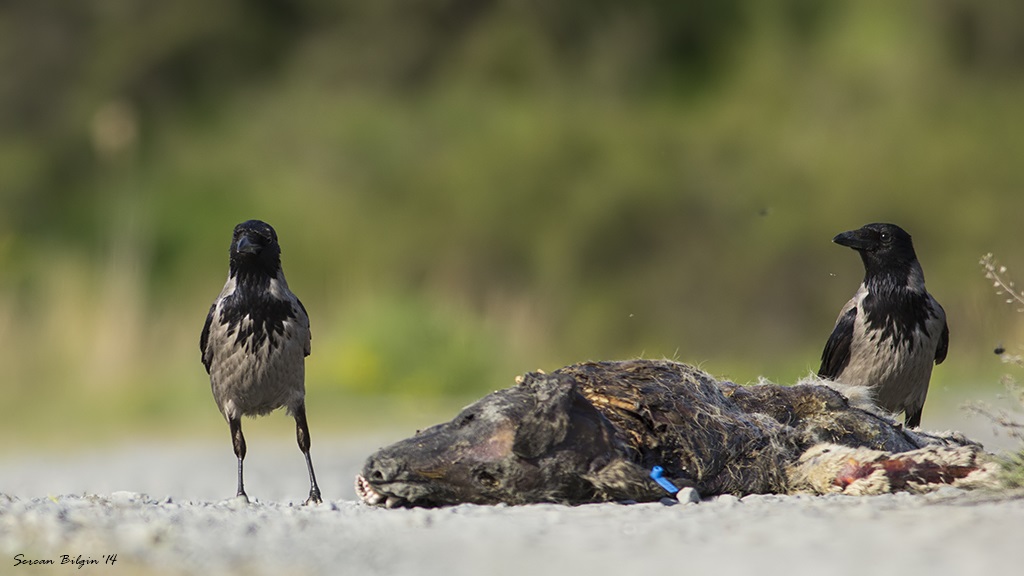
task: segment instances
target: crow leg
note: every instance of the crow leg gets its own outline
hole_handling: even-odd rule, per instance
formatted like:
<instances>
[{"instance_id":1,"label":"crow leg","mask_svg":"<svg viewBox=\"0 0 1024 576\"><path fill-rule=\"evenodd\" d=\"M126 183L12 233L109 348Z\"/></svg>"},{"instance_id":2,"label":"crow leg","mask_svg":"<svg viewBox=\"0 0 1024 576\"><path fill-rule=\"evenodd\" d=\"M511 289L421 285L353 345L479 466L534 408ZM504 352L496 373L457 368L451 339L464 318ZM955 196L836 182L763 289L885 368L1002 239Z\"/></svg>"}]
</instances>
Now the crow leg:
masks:
<instances>
[{"instance_id":1,"label":"crow leg","mask_svg":"<svg viewBox=\"0 0 1024 576\"><path fill-rule=\"evenodd\" d=\"M305 502L306 505L313 504L318 504L322 502L320 490L317 483L310 455L310 436L303 403L298 408L294 410L294 417L296 424L296 435L298 445L305 458L309 475L310 483L310 490L308 499Z\"/></svg>"},{"instance_id":2,"label":"crow leg","mask_svg":"<svg viewBox=\"0 0 1024 576\"><path fill-rule=\"evenodd\" d=\"M240 418L229 419L229 423L233 444L234 452L237 458L238 463L237 480L237 496L242 497L249 500L244 490L243 479L243 462L246 452L246 443L242 431Z\"/></svg>"}]
</instances>

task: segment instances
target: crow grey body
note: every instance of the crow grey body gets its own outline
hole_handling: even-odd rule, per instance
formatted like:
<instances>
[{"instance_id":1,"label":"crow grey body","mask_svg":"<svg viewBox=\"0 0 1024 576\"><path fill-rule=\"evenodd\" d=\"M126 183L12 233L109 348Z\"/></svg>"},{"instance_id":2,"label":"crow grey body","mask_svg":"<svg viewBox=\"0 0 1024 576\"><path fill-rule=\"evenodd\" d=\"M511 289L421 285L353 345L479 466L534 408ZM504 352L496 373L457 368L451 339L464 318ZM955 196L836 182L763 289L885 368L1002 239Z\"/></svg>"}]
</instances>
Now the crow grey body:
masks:
<instances>
[{"instance_id":1,"label":"crow grey body","mask_svg":"<svg viewBox=\"0 0 1024 576\"><path fill-rule=\"evenodd\" d=\"M865 278L855 295L842 309L823 352L819 376L847 384L870 387L879 406L893 412L905 412L907 426L919 426L933 366L945 360L948 347L948 329L944 310L926 290L923 272L915 254L910 235L897 226L890 224L869 224L858 230L843 233L835 237L834 242L852 248L860 253L865 267Z\"/></svg>"},{"instance_id":2,"label":"crow grey body","mask_svg":"<svg viewBox=\"0 0 1024 576\"><path fill-rule=\"evenodd\" d=\"M212 392L218 407L229 424L238 462L238 496L244 496L242 465L246 450L241 428L241 417L263 415L282 407L295 418L298 444L306 459L311 485L308 503L321 501L309 454L309 435L304 406L304 358L309 355L311 338L307 313L299 300L289 289L280 265L280 249L275 231L266 223L253 220L238 225L235 229L230 250L229 278L209 311L200 341L203 362L210 376Z\"/></svg>"},{"instance_id":3,"label":"crow grey body","mask_svg":"<svg viewBox=\"0 0 1024 576\"><path fill-rule=\"evenodd\" d=\"M215 400L223 415L229 420L245 415L264 415L285 406L290 414L304 402L304 357L310 352L310 335L308 318L297 298L288 289L283 273L270 281L270 297L284 304L281 308L286 314L278 332L256 335L266 328L257 326L252 312L238 311L245 315L235 323L225 320L230 315L228 302L237 295L238 285L236 278L229 278L211 311L211 323L204 355L210 367L211 385Z\"/></svg>"}]
</instances>

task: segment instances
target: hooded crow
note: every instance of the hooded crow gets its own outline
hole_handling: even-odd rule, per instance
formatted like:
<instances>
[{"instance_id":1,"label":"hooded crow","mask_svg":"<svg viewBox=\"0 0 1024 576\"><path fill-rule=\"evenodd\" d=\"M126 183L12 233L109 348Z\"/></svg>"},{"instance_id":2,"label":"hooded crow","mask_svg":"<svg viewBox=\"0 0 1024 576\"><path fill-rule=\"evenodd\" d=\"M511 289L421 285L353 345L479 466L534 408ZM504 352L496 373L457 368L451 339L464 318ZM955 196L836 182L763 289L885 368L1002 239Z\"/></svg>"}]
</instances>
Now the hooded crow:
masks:
<instances>
[{"instance_id":1,"label":"hooded crow","mask_svg":"<svg viewBox=\"0 0 1024 576\"><path fill-rule=\"evenodd\" d=\"M861 256L865 269L864 280L852 299L843 307L823 351L818 376L847 384L870 387L879 407L895 413L904 412L906 426L919 427L933 365L941 363L947 356L949 333L943 308L926 290L923 272L914 250L911 235L895 224L876 223L837 235L832 242L855 249Z\"/></svg>"},{"instance_id":2,"label":"hooded crow","mask_svg":"<svg viewBox=\"0 0 1024 576\"><path fill-rule=\"evenodd\" d=\"M264 221L250 220L235 226L229 253L229 273L225 285L209 310L200 338L202 361L209 375L215 402L228 423L238 464L237 496L247 499L243 484L243 462L246 452L246 444L241 428L241 416L263 416L283 406L295 420L298 445L305 458L310 482L310 492L305 504L320 503L321 499L310 456L310 438L304 406L304 358L309 355L311 338L307 313L299 299L289 290L280 262L281 251L275 230Z\"/></svg>"}]
</instances>

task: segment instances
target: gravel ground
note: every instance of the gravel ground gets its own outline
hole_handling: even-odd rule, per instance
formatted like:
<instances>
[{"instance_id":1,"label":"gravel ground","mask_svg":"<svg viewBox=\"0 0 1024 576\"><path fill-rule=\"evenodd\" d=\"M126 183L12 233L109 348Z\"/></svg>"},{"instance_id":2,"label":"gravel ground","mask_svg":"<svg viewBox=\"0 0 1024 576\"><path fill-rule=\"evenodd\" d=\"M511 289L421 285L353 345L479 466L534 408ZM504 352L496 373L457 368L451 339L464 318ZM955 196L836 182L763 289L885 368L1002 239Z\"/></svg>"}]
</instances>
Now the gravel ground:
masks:
<instances>
[{"instance_id":1,"label":"gravel ground","mask_svg":"<svg viewBox=\"0 0 1024 576\"><path fill-rule=\"evenodd\" d=\"M229 447L211 443L129 445L62 457L9 457L0 462L0 574L92 573L97 574L301 574L534 575L652 573L733 574L775 573L800 574L1017 574L1021 566L1020 544L1024 519L1024 499L991 496L948 488L927 496L828 497L786 496L718 497L696 504L671 504L493 507L467 505L435 510L388 510L357 503L351 482L366 455L390 439L317 441L313 454L326 503L316 507L300 506L308 490L302 458L293 444L251 440L245 480L253 504L223 498L234 492L234 462ZM53 560L55 565L16 564L17 560Z\"/></svg>"}]
</instances>

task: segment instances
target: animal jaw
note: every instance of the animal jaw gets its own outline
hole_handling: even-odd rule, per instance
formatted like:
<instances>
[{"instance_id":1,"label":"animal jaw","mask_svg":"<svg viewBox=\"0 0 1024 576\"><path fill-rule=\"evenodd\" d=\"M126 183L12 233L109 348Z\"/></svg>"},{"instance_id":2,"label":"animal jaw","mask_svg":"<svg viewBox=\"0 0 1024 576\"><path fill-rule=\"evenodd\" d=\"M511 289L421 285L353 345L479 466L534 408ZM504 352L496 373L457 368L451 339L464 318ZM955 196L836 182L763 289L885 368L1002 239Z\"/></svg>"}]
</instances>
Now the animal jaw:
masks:
<instances>
[{"instance_id":1,"label":"animal jaw","mask_svg":"<svg viewBox=\"0 0 1024 576\"><path fill-rule=\"evenodd\" d=\"M394 508L406 506L410 501L396 494L387 494L378 490L361 475L357 475L355 482L355 490L360 499L364 502L370 505L382 505L388 508ZM399 485L398 489L405 489Z\"/></svg>"}]
</instances>

